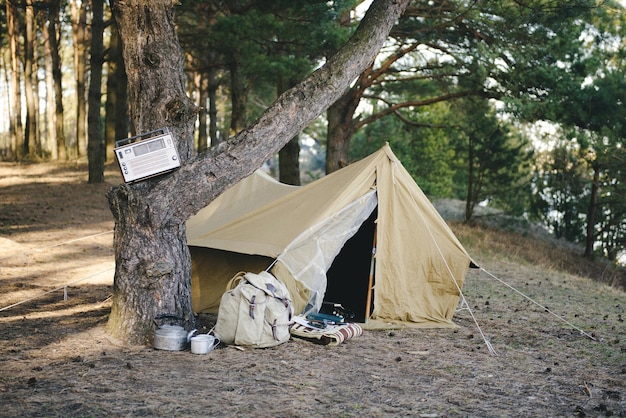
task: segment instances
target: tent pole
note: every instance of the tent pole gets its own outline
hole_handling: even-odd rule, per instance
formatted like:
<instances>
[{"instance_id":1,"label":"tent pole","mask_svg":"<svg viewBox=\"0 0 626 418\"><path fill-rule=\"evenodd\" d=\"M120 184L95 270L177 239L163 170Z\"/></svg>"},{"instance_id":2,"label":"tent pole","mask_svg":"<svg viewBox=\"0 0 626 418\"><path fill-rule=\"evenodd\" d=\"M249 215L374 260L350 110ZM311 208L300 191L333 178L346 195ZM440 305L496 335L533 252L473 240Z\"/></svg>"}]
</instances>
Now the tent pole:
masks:
<instances>
[{"instance_id":1,"label":"tent pole","mask_svg":"<svg viewBox=\"0 0 626 418\"><path fill-rule=\"evenodd\" d=\"M368 283L366 304L365 315L365 322L367 322L370 316L371 308L371 303L373 288L374 281L375 263L376 252L377 240L377 224L375 224L372 251L369 278Z\"/></svg>"}]
</instances>

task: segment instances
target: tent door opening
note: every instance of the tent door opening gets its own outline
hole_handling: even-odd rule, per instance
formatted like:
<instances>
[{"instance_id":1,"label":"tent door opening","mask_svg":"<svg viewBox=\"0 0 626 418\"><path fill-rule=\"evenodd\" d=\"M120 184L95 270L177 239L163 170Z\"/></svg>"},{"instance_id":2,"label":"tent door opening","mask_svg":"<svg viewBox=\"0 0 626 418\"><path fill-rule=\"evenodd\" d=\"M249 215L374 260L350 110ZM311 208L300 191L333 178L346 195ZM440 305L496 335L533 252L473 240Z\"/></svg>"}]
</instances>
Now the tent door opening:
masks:
<instances>
[{"instance_id":1,"label":"tent door opening","mask_svg":"<svg viewBox=\"0 0 626 418\"><path fill-rule=\"evenodd\" d=\"M370 269L372 258L372 252L378 212L376 208L364 223L360 227L356 234L347 241L327 272L327 288L324 298L324 302L341 304L346 310L354 313L353 322L365 323L373 309L373 291L370 306L370 312L366 312L367 308L367 300Z\"/></svg>"}]
</instances>

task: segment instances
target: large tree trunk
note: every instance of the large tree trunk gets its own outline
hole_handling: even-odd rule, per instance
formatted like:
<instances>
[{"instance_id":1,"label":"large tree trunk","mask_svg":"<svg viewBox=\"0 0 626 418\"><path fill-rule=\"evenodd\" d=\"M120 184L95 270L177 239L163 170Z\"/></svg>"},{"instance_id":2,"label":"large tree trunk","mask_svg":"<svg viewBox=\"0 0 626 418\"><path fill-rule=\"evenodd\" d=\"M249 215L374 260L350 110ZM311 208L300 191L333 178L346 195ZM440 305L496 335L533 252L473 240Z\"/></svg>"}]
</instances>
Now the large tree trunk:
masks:
<instances>
[{"instance_id":1,"label":"large tree trunk","mask_svg":"<svg viewBox=\"0 0 626 418\"><path fill-rule=\"evenodd\" d=\"M113 306L108 326L111 334L132 343L150 343L154 318L161 314L174 314L186 319L188 327L193 324L190 290L190 257L185 235L185 218L181 218L169 198L153 191L165 178L157 178L113 189L108 195L112 211L116 221L114 243L116 259ZM176 140L181 162L187 161L193 154L193 129L197 108L186 95L182 53L175 34L172 3L168 0L146 2L138 1L114 1L111 5L122 42L128 85L130 118L134 132L141 133L168 127ZM170 184L161 192L174 195L177 189Z\"/></svg>"},{"instance_id":2,"label":"large tree trunk","mask_svg":"<svg viewBox=\"0 0 626 418\"><path fill-rule=\"evenodd\" d=\"M92 10L91 38L90 77L88 104L88 179L88 183L100 183L104 182L104 166L106 149L104 139L101 116L101 100L102 68L104 61L104 49L103 40L104 24L103 9L104 7L103 0L91 0Z\"/></svg>"},{"instance_id":3,"label":"large tree trunk","mask_svg":"<svg viewBox=\"0 0 626 418\"><path fill-rule=\"evenodd\" d=\"M176 37L170 0L117 0L112 2L112 9L120 30L129 85L131 119L139 133L168 125L175 138L183 165L172 174L114 188L107 194L116 223L114 243L116 259L113 306L108 326L111 333L127 342L144 343L151 341L153 333L153 320L156 315L166 313L185 318L187 327L194 323L190 297L191 273L190 258L185 235L185 223L188 218L214 199L228 187L250 174L326 109L373 60L396 20L408 4L409 0L375 0L350 42L323 66L297 86L280 96L255 123L218 147L213 147L199 157L193 155L193 129L196 107L185 95L183 75L183 57Z\"/></svg>"}]
</instances>

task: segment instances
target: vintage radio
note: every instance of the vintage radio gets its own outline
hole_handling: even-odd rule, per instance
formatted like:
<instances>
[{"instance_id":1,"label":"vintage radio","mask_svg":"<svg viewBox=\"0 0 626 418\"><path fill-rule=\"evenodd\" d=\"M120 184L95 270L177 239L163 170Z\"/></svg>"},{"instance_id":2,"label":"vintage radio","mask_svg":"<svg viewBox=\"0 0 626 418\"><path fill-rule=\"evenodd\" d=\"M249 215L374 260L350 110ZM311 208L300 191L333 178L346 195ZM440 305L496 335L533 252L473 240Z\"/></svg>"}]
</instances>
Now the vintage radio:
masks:
<instances>
[{"instance_id":1,"label":"vintage radio","mask_svg":"<svg viewBox=\"0 0 626 418\"><path fill-rule=\"evenodd\" d=\"M164 128L121 140L116 141L115 153L123 175L125 182L132 182L164 173L180 167L179 156L172 136L167 128Z\"/></svg>"}]
</instances>

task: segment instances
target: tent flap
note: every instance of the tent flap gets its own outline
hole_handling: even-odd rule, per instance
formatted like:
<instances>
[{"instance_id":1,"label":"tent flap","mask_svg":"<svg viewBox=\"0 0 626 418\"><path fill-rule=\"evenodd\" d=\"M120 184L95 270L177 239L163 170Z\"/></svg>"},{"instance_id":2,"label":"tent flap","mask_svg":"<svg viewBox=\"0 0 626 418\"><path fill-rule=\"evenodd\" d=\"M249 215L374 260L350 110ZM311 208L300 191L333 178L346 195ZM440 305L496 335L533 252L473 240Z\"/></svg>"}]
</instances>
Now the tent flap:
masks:
<instances>
[{"instance_id":1,"label":"tent flap","mask_svg":"<svg viewBox=\"0 0 626 418\"><path fill-rule=\"evenodd\" d=\"M313 227L305 231L291 242L278 257L278 261L285 265L291 276L308 290L310 294L309 300L304 310L304 314L313 311L317 312L321 307L327 283L326 274L333 261L345 243L349 239L356 233L363 222L367 219L377 206L377 199L375 189L366 194L331 216Z\"/></svg>"}]
</instances>

